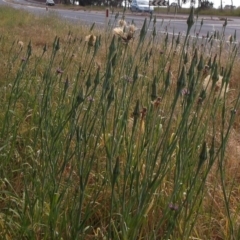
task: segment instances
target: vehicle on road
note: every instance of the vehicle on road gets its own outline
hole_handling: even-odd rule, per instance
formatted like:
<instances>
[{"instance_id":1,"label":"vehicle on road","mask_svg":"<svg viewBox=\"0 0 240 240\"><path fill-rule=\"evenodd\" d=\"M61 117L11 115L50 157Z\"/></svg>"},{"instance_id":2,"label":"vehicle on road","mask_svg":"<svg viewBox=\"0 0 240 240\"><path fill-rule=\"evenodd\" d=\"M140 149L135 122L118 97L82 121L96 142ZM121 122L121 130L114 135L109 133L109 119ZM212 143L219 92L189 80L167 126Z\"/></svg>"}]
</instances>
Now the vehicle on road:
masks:
<instances>
[{"instance_id":1,"label":"vehicle on road","mask_svg":"<svg viewBox=\"0 0 240 240\"><path fill-rule=\"evenodd\" d=\"M46 0L46 5L49 6L54 6L55 4L54 0Z\"/></svg>"},{"instance_id":2,"label":"vehicle on road","mask_svg":"<svg viewBox=\"0 0 240 240\"><path fill-rule=\"evenodd\" d=\"M150 6L150 4L148 0L132 0L130 8L132 12L150 12L150 13L154 11L154 7L152 6Z\"/></svg>"},{"instance_id":3,"label":"vehicle on road","mask_svg":"<svg viewBox=\"0 0 240 240\"><path fill-rule=\"evenodd\" d=\"M170 4L170 8L171 7L181 8L180 4L179 6L178 3L174 3L174 2Z\"/></svg>"},{"instance_id":4,"label":"vehicle on road","mask_svg":"<svg viewBox=\"0 0 240 240\"><path fill-rule=\"evenodd\" d=\"M79 1L77 0L70 0L70 3L74 5L78 5L77 6L79 5Z\"/></svg>"},{"instance_id":5,"label":"vehicle on road","mask_svg":"<svg viewBox=\"0 0 240 240\"><path fill-rule=\"evenodd\" d=\"M235 9L236 9L236 6L230 5L225 5L224 8L225 9L229 10L230 8L230 10Z\"/></svg>"}]
</instances>

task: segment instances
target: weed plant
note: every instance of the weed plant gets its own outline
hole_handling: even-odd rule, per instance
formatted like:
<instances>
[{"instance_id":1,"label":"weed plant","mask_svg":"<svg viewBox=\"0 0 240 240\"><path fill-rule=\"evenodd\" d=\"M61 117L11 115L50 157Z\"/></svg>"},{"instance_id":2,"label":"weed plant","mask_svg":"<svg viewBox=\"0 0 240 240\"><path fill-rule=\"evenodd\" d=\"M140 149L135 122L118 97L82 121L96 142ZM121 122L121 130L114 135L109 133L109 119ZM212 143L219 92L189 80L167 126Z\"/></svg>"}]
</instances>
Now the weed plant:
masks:
<instances>
[{"instance_id":1,"label":"weed plant","mask_svg":"<svg viewBox=\"0 0 240 240\"><path fill-rule=\"evenodd\" d=\"M224 38L224 32L227 22L223 25L222 32L200 38L189 36L190 29L194 27L194 14L192 9L186 24L186 36L167 32L163 35L159 34L154 16L146 19L141 29L130 32L130 27L123 23L122 34L114 34L113 30L119 19L118 13L113 21L108 24L106 32L97 29L94 25L90 28L82 27L80 34L77 28L69 31L65 25L56 37L50 34L45 38L53 43L40 41L42 31L35 26L40 38L31 39L29 34L27 43L2 32L0 38L1 59L0 114L1 121L0 134L0 207L0 232L2 239L239 239L239 191L237 175L230 178L227 171L226 150L231 131L234 131L234 122L239 106L239 88L232 93L227 91L231 81L234 63L238 53L238 46L234 40L227 44ZM34 17L24 13L25 17L22 21L29 25ZM204 79L209 75L210 88L203 85ZM8 8L3 8L11 13L19 14L19 11ZM59 19L52 24L62 24ZM44 19L38 19L43 26ZM9 15L4 16L7 23ZM220 86L215 85L221 80Z\"/></svg>"}]
</instances>

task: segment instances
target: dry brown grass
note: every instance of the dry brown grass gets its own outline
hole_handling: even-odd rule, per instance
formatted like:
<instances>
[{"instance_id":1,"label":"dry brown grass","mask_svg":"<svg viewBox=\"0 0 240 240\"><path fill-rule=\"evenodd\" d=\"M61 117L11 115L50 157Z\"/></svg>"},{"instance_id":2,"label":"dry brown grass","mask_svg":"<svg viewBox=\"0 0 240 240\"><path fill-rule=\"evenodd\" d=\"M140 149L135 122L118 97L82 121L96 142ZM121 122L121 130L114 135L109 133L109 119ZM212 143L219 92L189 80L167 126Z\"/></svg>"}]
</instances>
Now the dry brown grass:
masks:
<instances>
[{"instance_id":1,"label":"dry brown grass","mask_svg":"<svg viewBox=\"0 0 240 240\"><path fill-rule=\"evenodd\" d=\"M85 40L85 36L89 33L87 29L79 29L71 25L61 23L54 18L40 19L33 21L30 15L25 20L24 24L18 19L14 20L17 24L11 26L12 33L5 34L6 42L20 41L24 44L15 44L17 49L23 48L21 55L25 52L28 42L31 40L32 47L35 55L40 55L45 44L50 48L55 36L60 37L60 44L73 41L75 38L78 41ZM228 239L229 233L226 229L228 229L229 221L226 213L219 174L218 165L215 164L208 178L205 192L206 192L203 205L194 230L195 234L201 239L206 239L223 240ZM232 191L229 203L231 216L233 217L234 231L238 229L240 224L239 211L240 189L240 161L240 112L237 111L236 123L231 133L226 152L225 173L226 177L225 182L227 190ZM92 208L97 208L89 222L95 227L86 239L102 239L106 233L106 229L107 222L105 218L108 212L107 207L110 203L109 201L110 191L105 190ZM229 85L230 90L228 94L228 101L231 102L236 98L236 93L240 88L239 83L240 69L236 60ZM142 230L146 236L147 231L153 231L155 225L162 213L162 209L157 207L152 209L150 204L148 211L149 221L149 227ZM72 174L72 186L71 190L74 191L80 181L74 176L75 166L67 165L64 172L64 178L68 178L70 173ZM172 52L170 57L173 59L171 68L173 84L176 84L178 69L174 66L179 60L178 52ZM13 186L19 194L23 187L22 174L17 171L13 177ZM0 79L4 79L7 64L4 57L0 59L2 68L0 71ZM89 186L101 185L97 181L98 177L92 174L89 179ZM157 46L151 50L160 55L154 55L158 61L164 56L160 51L161 47ZM79 60L79 48L72 51L75 53L74 60L76 65L80 65ZM164 188L166 197L170 192L172 187L169 182ZM154 197L153 204L156 205L162 200ZM100 56L98 65L100 65L105 55ZM4 31L6 30L4 25L0 23L0 29ZM8 55L3 46L2 51L4 56ZM21 142L17 146L18 151L21 152ZM165 66L163 73L168 70L169 66ZM4 190L6 186L2 185L0 190ZM162 232L158 232L159 236L162 235ZM90 194L88 197L90 202L91 197ZM73 34L68 34L70 30ZM133 40L131 44L136 44ZM41 73L41 68L37 70ZM181 229L181 223L178 228ZM8 22L6 28L9 27ZM101 159L103 163L105 159ZM104 168L102 165L100 168Z\"/></svg>"}]
</instances>

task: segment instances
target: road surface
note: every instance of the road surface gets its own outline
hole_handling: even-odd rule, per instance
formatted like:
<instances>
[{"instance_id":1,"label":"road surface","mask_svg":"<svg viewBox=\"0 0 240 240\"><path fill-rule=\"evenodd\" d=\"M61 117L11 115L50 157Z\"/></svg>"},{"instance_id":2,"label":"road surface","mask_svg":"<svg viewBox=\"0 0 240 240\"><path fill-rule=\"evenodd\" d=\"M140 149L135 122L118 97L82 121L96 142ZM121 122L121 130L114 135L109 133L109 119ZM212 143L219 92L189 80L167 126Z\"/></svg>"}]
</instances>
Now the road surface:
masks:
<instances>
[{"instance_id":1,"label":"road surface","mask_svg":"<svg viewBox=\"0 0 240 240\"><path fill-rule=\"evenodd\" d=\"M27 10L36 14L48 14L51 12L57 13L61 17L67 20L81 22L91 24L94 22L98 25L105 25L106 21L106 16L105 12L97 11L70 10L60 9L56 6L52 7L48 7L48 11L46 11L46 7L43 3L31 2L24 0L15 0L8 2L11 0L0 0L0 4L7 4L13 7ZM186 32L187 28L186 20L188 16L181 15L177 16L171 15L158 14L156 27L158 32L166 32L166 31L170 34L174 32L176 33L174 34L181 33L183 36ZM212 18L204 16L204 23L200 31L201 16L195 23L191 31L191 36L195 36L199 33L199 37L206 36L207 33L212 34L216 31L222 32L222 29L224 21L220 21L216 16ZM225 32L225 38L227 39L229 35L234 35L236 29L236 39L238 43L240 40L240 18L230 18L226 27ZM136 13L132 14L126 14L124 19L128 22L134 22L137 28L141 28L145 18L150 16L147 14ZM115 14L109 14L108 21L114 21ZM152 31L151 26L148 31ZM121 12L119 17L121 19Z\"/></svg>"}]
</instances>

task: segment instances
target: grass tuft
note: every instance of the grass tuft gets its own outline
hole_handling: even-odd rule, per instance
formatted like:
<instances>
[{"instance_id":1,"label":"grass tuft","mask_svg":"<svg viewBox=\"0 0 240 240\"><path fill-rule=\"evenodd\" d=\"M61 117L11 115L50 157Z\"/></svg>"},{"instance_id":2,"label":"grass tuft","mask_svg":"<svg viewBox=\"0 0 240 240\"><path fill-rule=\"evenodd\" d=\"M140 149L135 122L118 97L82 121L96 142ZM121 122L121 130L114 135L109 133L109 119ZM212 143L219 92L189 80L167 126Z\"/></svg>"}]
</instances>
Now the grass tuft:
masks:
<instances>
[{"instance_id":1,"label":"grass tuft","mask_svg":"<svg viewBox=\"0 0 240 240\"><path fill-rule=\"evenodd\" d=\"M0 214L0 234L6 239L132 239L238 239L240 235L239 224L239 131L239 108L240 96L238 76L240 71L237 66L239 47L234 41L228 42L224 37L225 25L220 33L202 38L189 36L190 29L195 27L193 9L189 15L187 36L165 34L157 33L155 18L146 19L140 30L116 16L114 22L109 24L105 32L94 25L78 27L62 21L55 15L41 17L7 7L1 7L0 13L2 17L0 43L2 56L0 60L0 122L0 205L2 210ZM151 35L148 30L151 26L155 29Z\"/></svg>"}]
</instances>

